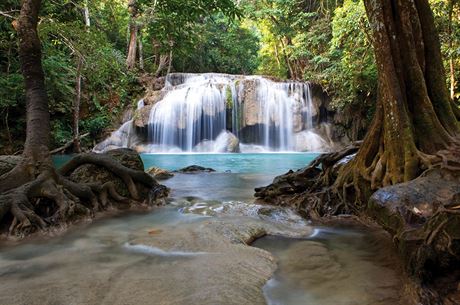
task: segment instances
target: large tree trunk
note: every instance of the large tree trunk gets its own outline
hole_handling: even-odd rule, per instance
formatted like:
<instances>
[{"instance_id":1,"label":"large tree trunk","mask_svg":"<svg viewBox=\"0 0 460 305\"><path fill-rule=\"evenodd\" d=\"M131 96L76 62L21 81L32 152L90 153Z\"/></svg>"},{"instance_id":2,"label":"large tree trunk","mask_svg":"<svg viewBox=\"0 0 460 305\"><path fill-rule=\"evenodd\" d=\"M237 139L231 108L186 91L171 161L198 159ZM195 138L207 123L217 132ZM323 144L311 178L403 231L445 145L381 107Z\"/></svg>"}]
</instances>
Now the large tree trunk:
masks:
<instances>
[{"instance_id":1,"label":"large tree trunk","mask_svg":"<svg viewBox=\"0 0 460 305\"><path fill-rule=\"evenodd\" d=\"M132 202L142 203L146 198L141 197L135 182L147 187L150 191L159 186L156 181L142 170L134 170L126 167L108 155L79 155L65 166L60 173L53 166L49 151L50 121L47 96L41 60L41 46L37 31L38 15L42 0L23 0L19 21L19 52L22 71L25 83L27 110L27 130L25 146L22 161L11 171L0 178L0 226L3 230L6 221L9 228L9 233L23 235L39 229L44 229L50 225L60 225L79 217L85 216L106 207L109 197L117 202ZM103 167L123 180L129 191L129 198L122 197L117 192L113 182L99 182L80 184L73 181L67 176L68 172L84 163L89 163ZM39 206L44 203L46 207L45 212Z\"/></svg>"},{"instance_id":2,"label":"large tree trunk","mask_svg":"<svg viewBox=\"0 0 460 305\"><path fill-rule=\"evenodd\" d=\"M26 119L27 123L26 136L26 140L23 155L24 161L13 170L0 178L0 192L14 188L34 178L39 171L39 168L45 164L49 165L51 161L49 153L50 121L48 106L48 99L45 84L45 80L41 60L41 47L39 37L37 31L38 15L41 4L41 0L27 0L23 1L19 19L18 33L19 41L19 55L21 64L21 68L24 78L26 94Z\"/></svg>"},{"instance_id":3,"label":"large tree trunk","mask_svg":"<svg viewBox=\"0 0 460 305\"><path fill-rule=\"evenodd\" d=\"M129 34L129 38L128 51L126 63L129 70L135 68L137 55L137 43L138 27L137 23L138 11L136 0L129 0L128 9L130 13Z\"/></svg>"},{"instance_id":4,"label":"large tree trunk","mask_svg":"<svg viewBox=\"0 0 460 305\"><path fill-rule=\"evenodd\" d=\"M33 158L35 162L42 160L44 155L48 153L50 141L50 119L48 105L48 99L45 84L45 79L41 59L41 46L37 30L38 16L41 0L29 0L23 2L19 20L19 29L18 33L19 39L19 53L21 64L22 72L25 81L26 99L27 132L24 153L24 157Z\"/></svg>"},{"instance_id":5,"label":"large tree trunk","mask_svg":"<svg viewBox=\"0 0 460 305\"><path fill-rule=\"evenodd\" d=\"M449 49L450 55L449 53L450 85L450 96L453 101L455 97L455 70L454 66L453 45L454 38L453 35L453 11L456 0L449 0L448 5L449 5L448 12L448 29Z\"/></svg>"},{"instance_id":6,"label":"large tree trunk","mask_svg":"<svg viewBox=\"0 0 460 305\"><path fill-rule=\"evenodd\" d=\"M138 39L139 57L139 66L141 70L144 70L144 64L143 49L143 45L142 40L141 33L140 31L137 39Z\"/></svg>"},{"instance_id":7,"label":"large tree trunk","mask_svg":"<svg viewBox=\"0 0 460 305\"><path fill-rule=\"evenodd\" d=\"M438 34L435 27L433 15L427 0L365 0L366 9L373 33L373 41L379 77L377 110L369 131L354 161L345 166L336 182L336 186L343 190L353 186L354 196L360 197L365 203L371 191L383 186L395 184L413 179L434 162L440 158L435 156L438 151L447 149L458 142L459 124L454 114L446 84Z\"/></svg>"}]
</instances>

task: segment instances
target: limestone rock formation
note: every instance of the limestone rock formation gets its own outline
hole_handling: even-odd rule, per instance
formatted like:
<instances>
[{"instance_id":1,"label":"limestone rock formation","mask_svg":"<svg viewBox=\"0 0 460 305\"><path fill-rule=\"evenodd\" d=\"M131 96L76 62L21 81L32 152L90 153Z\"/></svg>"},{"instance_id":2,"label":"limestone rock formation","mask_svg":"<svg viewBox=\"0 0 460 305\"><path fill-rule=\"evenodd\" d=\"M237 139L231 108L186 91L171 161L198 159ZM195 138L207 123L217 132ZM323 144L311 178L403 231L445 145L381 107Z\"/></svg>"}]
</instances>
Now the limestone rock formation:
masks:
<instances>
[{"instance_id":1,"label":"limestone rock formation","mask_svg":"<svg viewBox=\"0 0 460 305\"><path fill-rule=\"evenodd\" d=\"M260 76L248 76L206 73L208 74L171 73L166 77L164 89L153 91L153 86L149 86L145 96L132 116L132 124L130 128L125 124L101 145L96 146L95 151L101 152L118 147L141 148L140 151L151 152L171 152L177 150L191 152L239 152L239 141L258 152L257 146L262 146L264 151L330 151L347 144L346 133L334 124L335 111L331 107L329 98L320 85L301 82L276 80ZM216 142L226 141L218 138L228 131L227 138L228 144L216 147Z\"/></svg>"}]
</instances>

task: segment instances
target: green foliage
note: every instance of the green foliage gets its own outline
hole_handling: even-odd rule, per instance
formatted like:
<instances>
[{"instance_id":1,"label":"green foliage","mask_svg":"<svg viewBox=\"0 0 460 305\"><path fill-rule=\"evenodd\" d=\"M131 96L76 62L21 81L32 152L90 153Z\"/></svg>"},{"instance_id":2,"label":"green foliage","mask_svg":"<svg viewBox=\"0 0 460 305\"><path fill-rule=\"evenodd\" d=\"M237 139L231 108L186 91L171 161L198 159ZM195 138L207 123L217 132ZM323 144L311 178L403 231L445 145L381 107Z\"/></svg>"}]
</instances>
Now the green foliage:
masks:
<instances>
[{"instance_id":1,"label":"green foliage","mask_svg":"<svg viewBox=\"0 0 460 305\"><path fill-rule=\"evenodd\" d=\"M303 79L320 83L331 96L335 107L340 111L352 111L371 117L376 96L377 74L365 11L362 0L166 0L136 0L139 15L135 20L140 30L139 39L143 44L144 71L128 71L125 66L130 18L126 0L68 0L62 1L44 1L40 15L39 32L42 43L44 67L51 114L54 145L61 145L71 138L72 107L76 94L75 89L78 65L81 59L82 89L80 115L80 133L89 132L95 137L143 93L137 79L140 72L156 72L159 57L173 52L173 70L180 72L215 72L239 74L262 74L283 78ZM25 138L25 101L23 81L19 63L17 37L11 22L19 15L20 1L5 0L0 3L0 10L12 17L0 18L0 143L0 151L9 145L18 150L11 142ZM446 79L450 82L450 63L454 64L454 80L460 79L460 2L451 0L430 0L440 34L446 69ZM89 10L91 24L89 28L85 25L84 14L85 4ZM454 86L456 97L460 96L460 83L456 80Z\"/></svg>"},{"instance_id":2,"label":"green foliage","mask_svg":"<svg viewBox=\"0 0 460 305\"><path fill-rule=\"evenodd\" d=\"M58 147L63 145L67 143L71 138L72 140L72 134L71 127L68 123L67 121L61 120L53 120L51 124L51 127L53 138L52 138L54 146Z\"/></svg>"},{"instance_id":3,"label":"green foliage","mask_svg":"<svg viewBox=\"0 0 460 305\"><path fill-rule=\"evenodd\" d=\"M78 61L81 57L83 63L81 68L82 82L81 115L82 123L79 130L83 133L90 132L94 135L109 123L132 98L141 90L134 74L128 72L125 67L125 32L120 28L126 26L128 18L124 1L88 1L93 20L94 27L87 28L84 23L82 11L84 2L81 0L62 4L44 1L40 15L39 32L42 43L43 63L50 108L53 142L56 147L72 139L72 108L75 97L75 90ZM17 35L11 24L12 19L0 18L0 113L9 113L9 118L0 122L1 127L9 126L12 139L24 140L25 128L24 120L16 120L25 116L25 102L23 82L18 57ZM0 10L13 13L17 17L20 7L16 0L0 4ZM0 133L1 143L5 138L7 133Z\"/></svg>"},{"instance_id":4,"label":"green foliage","mask_svg":"<svg viewBox=\"0 0 460 305\"><path fill-rule=\"evenodd\" d=\"M82 121L81 123L82 127L85 131L90 133L93 137L97 135L107 127L110 123L110 118L109 116L105 114L100 114L102 115L95 116Z\"/></svg>"},{"instance_id":5,"label":"green foliage","mask_svg":"<svg viewBox=\"0 0 460 305\"><path fill-rule=\"evenodd\" d=\"M185 44L183 40L177 47L177 54L174 66L178 71L191 72L213 72L237 74L252 74L257 68L259 64L258 52L259 48L258 37L254 34L239 21L232 21L222 15L215 16L206 18L201 22L195 25L193 29L195 33L193 40Z\"/></svg>"},{"instance_id":6,"label":"green foliage","mask_svg":"<svg viewBox=\"0 0 460 305\"><path fill-rule=\"evenodd\" d=\"M460 82L457 81L460 77L460 5L459 1L453 0L430 0L431 6L435 17L435 21L440 35L441 47L441 51L443 55L447 81L450 87L451 83L450 58L452 62L454 70L453 77L454 75L454 95L457 102L460 98Z\"/></svg>"},{"instance_id":7,"label":"green foliage","mask_svg":"<svg viewBox=\"0 0 460 305\"><path fill-rule=\"evenodd\" d=\"M332 25L332 37L331 46L329 52L329 66L325 71L329 78L324 81L328 88L335 92L335 101L336 105L342 107L352 103L367 103L363 106L369 106L375 100L375 96L377 81L377 73L372 45L368 38L370 37L368 24L364 6L361 0L345 0L343 6L336 9Z\"/></svg>"}]
</instances>

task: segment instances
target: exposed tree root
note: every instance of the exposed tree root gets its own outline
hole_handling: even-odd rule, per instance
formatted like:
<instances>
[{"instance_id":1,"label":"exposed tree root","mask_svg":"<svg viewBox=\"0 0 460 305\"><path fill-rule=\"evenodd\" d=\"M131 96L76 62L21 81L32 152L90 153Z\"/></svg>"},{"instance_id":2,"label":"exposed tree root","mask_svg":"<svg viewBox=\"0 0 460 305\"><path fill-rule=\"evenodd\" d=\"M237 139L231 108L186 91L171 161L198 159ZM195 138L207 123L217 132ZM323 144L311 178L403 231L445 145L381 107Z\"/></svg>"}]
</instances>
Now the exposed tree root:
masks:
<instances>
[{"instance_id":1,"label":"exposed tree root","mask_svg":"<svg viewBox=\"0 0 460 305\"><path fill-rule=\"evenodd\" d=\"M114 204L120 204L129 205L135 203L139 204L146 203L147 199L140 193L139 186L149 190L153 200L163 197L169 191L164 187L158 184L151 176L140 170L135 170L124 166L109 155L85 154L77 156L71 160L58 171L48 166L43 166L38 176L29 182L0 194L0 224L10 221L7 234L17 236L24 236L30 233L57 225L64 224L86 216L91 216L98 211L108 209ZM123 180L129 192L129 198L120 195L113 182L78 183L70 179L69 174L83 164L93 164L106 169Z\"/></svg>"}]
</instances>

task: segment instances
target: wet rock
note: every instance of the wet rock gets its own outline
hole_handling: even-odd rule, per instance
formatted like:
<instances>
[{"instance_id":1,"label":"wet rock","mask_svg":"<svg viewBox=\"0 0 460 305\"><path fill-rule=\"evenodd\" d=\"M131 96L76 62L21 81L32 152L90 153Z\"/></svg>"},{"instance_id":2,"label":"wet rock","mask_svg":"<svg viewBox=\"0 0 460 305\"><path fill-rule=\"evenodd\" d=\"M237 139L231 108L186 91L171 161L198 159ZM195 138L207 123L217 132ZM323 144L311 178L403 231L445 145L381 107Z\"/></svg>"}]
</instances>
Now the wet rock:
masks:
<instances>
[{"instance_id":1,"label":"wet rock","mask_svg":"<svg viewBox=\"0 0 460 305\"><path fill-rule=\"evenodd\" d=\"M286 205L285 200L285 196L289 196L300 193L308 189L309 186L315 183L315 179L321 170L315 167L306 167L295 172L291 170L287 173L276 177L271 184L265 187L255 188L255 196L264 200L267 202L280 205Z\"/></svg>"},{"instance_id":2,"label":"wet rock","mask_svg":"<svg viewBox=\"0 0 460 305\"><path fill-rule=\"evenodd\" d=\"M460 177L446 170L434 169L416 179L409 182L383 188L374 193L369 201L369 214L381 225L394 236L399 249L406 261L406 265L411 273L423 279L431 278L435 274L441 274L443 269L458 263L458 258L460 254L460 215L456 212L460 205Z\"/></svg>"},{"instance_id":3,"label":"wet rock","mask_svg":"<svg viewBox=\"0 0 460 305\"><path fill-rule=\"evenodd\" d=\"M164 90L160 90L156 91L148 91L146 96L144 97L144 101L145 105L153 105L159 102L160 101L167 95L168 91Z\"/></svg>"},{"instance_id":4,"label":"wet rock","mask_svg":"<svg viewBox=\"0 0 460 305\"><path fill-rule=\"evenodd\" d=\"M451 208L460 205L460 178L450 174L449 172L440 170L433 170L426 175L409 182L383 188L374 193L370 199L369 205L371 210L377 218L380 224L392 233L396 233L404 230L421 228L438 210ZM460 232L454 236L460 237Z\"/></svg>"},{"instance_id":5,"label":"wet rock","mask_svg":"<svg viewBox=\"0 0 460 305\"><path fill-rule=\"evenodd\" d=\"M216 138L214 146L214 150L215 152L224 153L236 153L240 152L239 141L239 139L232 133L228 131L224 131Z\"/></svg>"},{"instance_id":6,"label":"wet rock","mask_svg":"<svg viewBox=\"0 0 460 305\"><path fill-rule=\"evenodd\" d=\"M192 165L175 171L173 172L186 173L190 173L207 172L215 172L215 170L211 168L207 168L200 166L196 165Z\"/></svg>"},{"instance_id":7,"label":"wet rock","mask_svg":"<svg viewBox=\"0 0 460 305\"><path fill-rule=\"evenodd\" d=\"M163 227L163 233L152 235L146 233L144 237L136 238L126 245L127 251L138 251L142 254L157 257L162 256L171 261L164 270L162 274L157 276L160 280L141 283L142 287L128 304L142 304L142 296L149 295L155 295L155 304L176 304L227 305L234 304L249 305L266 304L262 291L263 286L276 269L276 259L267 251L246 245L255 239L265 234L264 228L247 220L208 220L176 226Z\"/></svg>"},{"instance_id":8,"label":"wet rock","mask_svg":"<svg viewBox=\"0 0 460 305\"><path fill-rule=\"evenodd\" d=\"M80 183L89 183L100 182L98 183L113 182L115 187L119 194L125 197L129 197L129 192L123 180L105 168L92 164L84 164L75 169L70 175L70 178L74 181ZM138 153L130 149L117 149L106 152L107 154L118 160L121 164L129 168L137 170L144 170L143 162ZM146 202L148 205L163 204L165 199L169 193L169 188L159 184L152 189L147 188L146 186L140 183L135 183L139 191L141 198L147 198Z\"/></svg>"},{"instance_id":9,"label":"wet rock","mask_svg":"<svg viewBox=\"0 0 460 305\"><path fill-rule=\"evenodd\" d=\"M22 159L22 157L21 156L7 155L1 155L0 158L0 176L12 170Z\"/></svg>"},{"instance_id":10,"label":"wet rock","mask_svg":"<svg viewBox=\"0 0 460 305\"><path fill-rule=\"evenodd\" d=\"M154 167L152 167L148 169L147 168L146 172L154 177L155 179L160 180L165 180L173 177L175 175L170 172L166 170L160 168Z\"/></svg>"},{"instance_id":11,"label":"wet rock","mask_svg":"<svg viewBox=\"0 0 460 305\"><path fill-rule=\"evenodd\" d=\"M318 183L318 178L321 175L326 175L330 182L336 179L339 169L353 158L358 149L361 142L356 142L351 145L337 152L323 154L317 157L310 165L295 172L291 170L285 174L275 177L272 183L264 187L255 188L255 197L260 198L261 202L284 206L293 206L297 209L308 213L310 204L309 199L310 193ZM328 169L324 174L323 168ZM314 190L313 197L315 192L320 190Z\"/></svg>"},{"instance_id":12,"label":"wet rock","mask_svg":"<svg viewBox=\"0 0 460 305\"><path fill-rule=\"evenodd\" d=\"M140 137L136 133L135 127L133 121L134 120L129 120L122 125L119 129L111 133L109 137L103 141L99 143L93 148L93 152L100 153L104 153L113 150L126 147L134 146L140 142Z\"/></svg>"},{"instance_id":13,"label":"wet rock","mask_svg":"<svg viewBox=\"0 0 460 305\"><path fill-rule=\"evenodd\" d=\"M134 122L134 125L141 128L146 127L148 126L150 113L151 109L154 106L150 105L147 105L141 108L136 111L133 118Z\"/></svg>"},{"instance_id":14,"label":"wet rock","mask_svg":"<svg viewBox=\"0 0 460 305\"><path fill-rule=\"evenodd\" d=\"M311 130L296 133L294 136L295 150L298 151L328 151L330 146L328 142L325 140L326 138Z\"/></svg>"}]
</instances>

